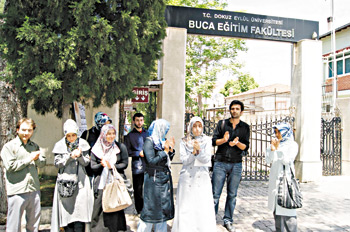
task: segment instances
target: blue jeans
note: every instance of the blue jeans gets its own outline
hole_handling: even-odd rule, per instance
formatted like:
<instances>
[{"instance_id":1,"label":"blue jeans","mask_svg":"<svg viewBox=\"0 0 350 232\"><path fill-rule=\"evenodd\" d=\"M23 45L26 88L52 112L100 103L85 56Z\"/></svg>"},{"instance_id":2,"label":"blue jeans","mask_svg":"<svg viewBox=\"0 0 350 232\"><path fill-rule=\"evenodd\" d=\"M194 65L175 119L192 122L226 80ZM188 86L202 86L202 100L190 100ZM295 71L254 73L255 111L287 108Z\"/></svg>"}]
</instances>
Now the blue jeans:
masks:
<instances>
[{"instance_id":1,"label":"blue jeans","mask_svg":"<svg viewBox=\"0 0 350 232\"><path fill-rule=\"evenodd\" d=\"M212 186L215 208L215 212L217 215L218 211L219 201L226 178L227 178L227 196L226 200L224 218L223 217L224 224L231 223L233 222L233 216L236 203L236 198L239 185L241 179L242 169L242 163L228 163L215 161L213 170L212 181Z\"/></svg>"},{"instance_id":2,"label":"blue jeans","mask_svg":"<svg viewBox=\"0 0 350 232\"><path fill-rule=\"evenodd\" d=\"M157 232L166 232L167 230L167 222L165 221L166 222L155 223L151 223L145 222L140 219L138 223L137 232L151 232L152 230L153 224L154 226L154 231Z\"/></svg>"}]
</instances>

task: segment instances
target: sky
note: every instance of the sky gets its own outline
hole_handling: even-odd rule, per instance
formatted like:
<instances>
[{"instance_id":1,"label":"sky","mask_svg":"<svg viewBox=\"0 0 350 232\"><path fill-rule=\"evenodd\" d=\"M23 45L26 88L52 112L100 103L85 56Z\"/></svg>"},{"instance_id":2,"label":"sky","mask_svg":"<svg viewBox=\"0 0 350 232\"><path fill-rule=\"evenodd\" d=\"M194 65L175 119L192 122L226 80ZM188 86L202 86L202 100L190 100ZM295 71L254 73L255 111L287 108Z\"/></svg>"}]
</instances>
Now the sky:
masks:
<instances>
[{"instance_id":1,"label":"sky","mask_svg":"<svg viewBox=\"0 0 350 232\"><path fill-rule=\"evenodd\" d=\"M290 85L291 77L291 44L289 43L258 40L246 40L248 52L239 54L238 60L244 64L242 71L250 73L254 78L258 82L259 86L265 86L276 83ZM242 11L246 13L292 18L316 21L319 21L319 35L325 34L328 30L327 17L331 16L331 6L332 0L229 0L229 5L226 11ZM346 24L350 22L350 0L334 0L334 15L336 28ZM230 77L224 73L218 79L218 88L222 88L224 84Z\"/></svg>"}]
</instances>

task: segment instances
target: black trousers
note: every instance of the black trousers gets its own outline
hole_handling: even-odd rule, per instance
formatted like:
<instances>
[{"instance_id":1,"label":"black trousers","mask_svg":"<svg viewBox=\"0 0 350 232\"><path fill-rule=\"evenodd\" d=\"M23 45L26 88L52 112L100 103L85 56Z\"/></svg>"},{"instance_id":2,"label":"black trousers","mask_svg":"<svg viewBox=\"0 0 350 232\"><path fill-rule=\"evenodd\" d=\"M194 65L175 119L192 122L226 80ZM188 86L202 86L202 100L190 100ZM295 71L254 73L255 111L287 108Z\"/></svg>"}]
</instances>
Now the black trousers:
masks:
<instances>
[{"instance_id":1,"label":"black trousers","mask_svg":"<svg viewBox=\"0 0 350 232\"><path fill-rule=\"evenodd\" d=\"M134 174L132 175L133 181L134 195L135 203L135 207L138 214L140 214L142 210L143 206L143 191L144 177L144 173L140 173L142 174Z\"/></svg>"},{"instance_id":2,"label":"black trousers","mask_svg":"<svg viewBox=\"0 0 350 232\"><path fill-rule=\"evenodd\" d=\"M64 231L67 232L84 232L85 230L85 223L81 222L75 222L68 224L67 227L64 227Z\"/></svg>"},{"instance_id":3,"label":"black trousers","mask_svg":"<svg viewBox=\"0 0 350 232\"><path fill-rule=\"evenodd\" d=\"M102 207L102 190L97 190L99 191L95 194L91 225L91 232L110 232L125 231L127 230L125 214L124 215L124 210L122 210L115 212L108 213L104 213Z\"/></svg>"}]
</instances>

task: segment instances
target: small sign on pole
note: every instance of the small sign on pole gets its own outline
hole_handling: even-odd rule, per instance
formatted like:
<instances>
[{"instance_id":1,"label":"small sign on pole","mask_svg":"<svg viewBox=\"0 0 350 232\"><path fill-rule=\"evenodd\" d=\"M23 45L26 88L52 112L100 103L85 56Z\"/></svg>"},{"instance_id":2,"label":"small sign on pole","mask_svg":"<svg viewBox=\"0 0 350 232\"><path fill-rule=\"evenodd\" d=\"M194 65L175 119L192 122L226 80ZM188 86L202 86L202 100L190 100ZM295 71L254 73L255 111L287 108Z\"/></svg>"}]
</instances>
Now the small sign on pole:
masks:
<instances>
[{"instance_id":1,"label":"small sign on pole","mask_svg":"<svg viewBox=\"0 0 350 232\"><path fill-rule=\"evenodd\" d=\"M149 101L149 88L147 87L134 87L132 91L136 94L136 97L132 99L132 102L135 103L148 103Z\"/></svg>"}]
</instances>

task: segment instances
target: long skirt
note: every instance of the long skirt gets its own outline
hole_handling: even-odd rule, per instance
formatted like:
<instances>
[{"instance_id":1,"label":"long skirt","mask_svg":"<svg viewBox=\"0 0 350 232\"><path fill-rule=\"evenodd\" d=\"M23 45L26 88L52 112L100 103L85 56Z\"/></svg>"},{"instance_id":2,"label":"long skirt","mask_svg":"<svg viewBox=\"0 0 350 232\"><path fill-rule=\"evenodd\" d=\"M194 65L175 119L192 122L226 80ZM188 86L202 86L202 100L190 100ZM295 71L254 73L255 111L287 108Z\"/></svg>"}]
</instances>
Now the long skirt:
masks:
<instances>
[{"instance_id":1,"label":"long skirt","mask_svg":"<svg viewBox=\"0 0 350 232\"><path fill-rule=\"evenodd\" d=\"M97 195L95 192L95 199L93 209L91 225L91 231L94 232L108 232L125 231L127 230L126 221L124 210L119 211L110 213L104 213L102 207L102 196L103 190L98 190Z\"/></svg>"}]
</instances>

